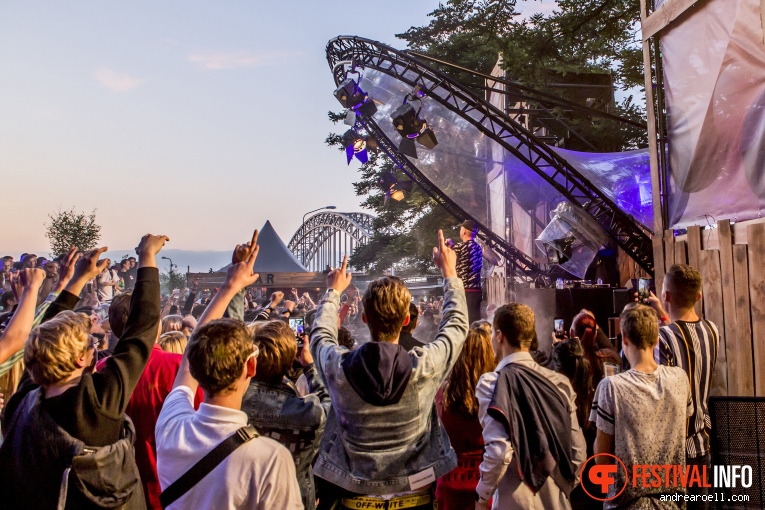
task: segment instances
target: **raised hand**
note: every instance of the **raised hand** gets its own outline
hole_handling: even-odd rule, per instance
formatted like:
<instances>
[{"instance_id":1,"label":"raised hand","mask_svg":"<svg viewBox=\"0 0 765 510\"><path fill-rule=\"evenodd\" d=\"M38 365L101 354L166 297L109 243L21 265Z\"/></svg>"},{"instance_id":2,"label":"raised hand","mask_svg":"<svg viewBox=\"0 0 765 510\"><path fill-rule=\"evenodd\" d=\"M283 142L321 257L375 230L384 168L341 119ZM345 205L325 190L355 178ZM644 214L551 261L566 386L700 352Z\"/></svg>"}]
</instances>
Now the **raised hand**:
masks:
<instances>
[{"instance_id":1,"label":"raised hand","mask_svg":"<svg viewBox=\"0 0 765 510\"><path fill-rule=\"evenodd\" d=\"M275 291L271 296L271 300L270 304L272 308L278 305L282 302L284 295L284 293L280 291Z\"/></svg>"},{"instance_id":2,"label":"raised hand","mask_svg":"<svg viewBox=\"0 0 765 510\"><path fill-rule=\"evenodd\" d=\"M138 268L149 267L157 267L156 260L156 256L160 251L166 242L170 241L169 237L162 235L156 235L148 234L143 236L136 249L136 253L139 259L138 264Z\"/></svg>"},{"instance_id":3,"label":"raised hand","mask_svg":"<svg viewBox=\"0 0 765 510\"><path fill-rule=\"evenodd\" d=\"M108 247L102 247L90 251L84 254L76 263L74 270L73 280L82 279L89 281L97 277L107 266L108 261L107 259L99 260L100 255L107 251Z\"/></svg>"},{"instance_id":4,"label":"raised hand","mask_svg":"<svg viewBox=\"0 0 765 510\"><path fill-rule=\"evenodd\" d=\"M232 255L232 265L242 262L247 260L257 246L258 230L255 230L253 234L252 240L250 242L239 245L236 246Z\"/></svg>"},{"instance_id":5,"label":"raised hand","mask_svg":"<svg viewBox=\"0 0 765 510\"><path fill-rule=\"evenodd\" d=\"M350 285L352 278L351 273L347 271L348 256L345 254L341 267L338 269L332 269L327 276L327 284L328 288L332 288L340 294Z\"/></svg>"},{"instance_id":6,"label":"raised hand","mask_svg":"<svg viewBox=\"0 0 765 510\"><path fill-rule=\"evenodd\" d=\"M42 269L23 269L19 275L21 284L24 292L38 292L45 278L45 271Z\"/></svg>"},{"instance_id":7,"label":"raised hand","mask_svg":"<svg viewBox=\"0 0 765 510\"><path fill-rule=\"evenodd\" d=\"M76 263L81 258L82 254L78 252L76 247L72 246L67 254L60 260L58 275L59 276L58 285L59 286L63 289L73 276Z\"/></svg>"},{"instance_id":8,"label":"raised hand","mask_svg":"<svg viewBox=\"0 0 765 510\"><path fill-rule=\"evenodd\" d=\"M455 251L450 247L445 242L442 230L438 230L438 246L433 248L433 259L434 263L441 271L443 277L445 278L457 276L456 267L457 256Z\"/></svg>"},{"instance_id":9,"label":"raised hand","mask_svg":"<svg viewBox=\"0 0 765 510\"><path fill-rule=\"evenodd\" d=\"M259 247L257 244L258 231L256 230L253 235L252 242L246 249L247 257L246 259L230 266L228 270L225 285L233 289L237 292L255 283L259 279L259 274L253 272L253 267L259 251Z\"/></svg>"}]
</instances>

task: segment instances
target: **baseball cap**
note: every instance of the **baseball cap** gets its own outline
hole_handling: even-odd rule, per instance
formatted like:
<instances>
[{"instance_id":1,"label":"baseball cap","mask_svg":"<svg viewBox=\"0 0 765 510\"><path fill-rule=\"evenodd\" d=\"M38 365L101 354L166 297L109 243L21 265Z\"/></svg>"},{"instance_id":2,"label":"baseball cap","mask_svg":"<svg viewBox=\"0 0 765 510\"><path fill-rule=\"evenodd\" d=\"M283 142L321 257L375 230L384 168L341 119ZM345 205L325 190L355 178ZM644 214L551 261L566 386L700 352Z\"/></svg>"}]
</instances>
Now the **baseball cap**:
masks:
<instances>
[{"instance_id":1,"label":"baseball cap","mask_svg":"<svg viewBox=\"0 0 765 510\"><path fill-rule=\"evenodd\" d=\"M474 221L470 220L466 220L461 223L458 227L462 227L472 232L477 232L478 228L477 224Z\"/></svg>"}]
</instances>

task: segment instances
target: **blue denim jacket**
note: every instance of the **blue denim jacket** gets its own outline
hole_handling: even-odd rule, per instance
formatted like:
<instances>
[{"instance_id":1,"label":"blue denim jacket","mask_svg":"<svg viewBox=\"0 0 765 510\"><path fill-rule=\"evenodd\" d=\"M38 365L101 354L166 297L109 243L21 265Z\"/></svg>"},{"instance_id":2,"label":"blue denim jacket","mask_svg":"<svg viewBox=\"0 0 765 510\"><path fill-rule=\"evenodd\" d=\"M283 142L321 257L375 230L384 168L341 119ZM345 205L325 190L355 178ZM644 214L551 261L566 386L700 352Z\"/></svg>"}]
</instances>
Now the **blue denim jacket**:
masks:
<instances>
[{"instance_id":1,"label":"blue denim jacket","mask_svg":"<svg viewBox=\"0 0 765 510\"><path fill-rule=\"evenodd\" d=\"M338 293L331 289L327 291L320 304L311 334L311 352L331 397L332 405L314 469L316 475L348 491L359 494L382 495L408 491L421 487L414 480L428 480L433 482L457 466L457 458L435 408L435 395L440 385L455 363L464 344L468 328L467 310L463 285L459 278L447 278L444 282L445 299L442 320L434 341L421 347L416 347L409 352L413 365L413 370L406 390L398 403L382 407L374 406L364 401L350 385L341 366L342 361L349 351L337 344Z\"/></svg>"},{"instance_id":2,"label":"blue denim jacket","mask_svg":"<svg viewBox=\"0 0 765 510\"><path fill-rule=\"evenodd\" d=\"M282 444L290 451L295 461L297 477L305 510L314 510L316 497L313 479L312 464L319 448L319 444L326 422L327 412L330 406L329 396L313 365L309 365L304 371L311 393L302 398L291 381L285 380L277 384L270 384L252 379L242 402L242 411L247 414L249 423L253 425L261 435L271 438Z\"/></svg>"}]
</instances>

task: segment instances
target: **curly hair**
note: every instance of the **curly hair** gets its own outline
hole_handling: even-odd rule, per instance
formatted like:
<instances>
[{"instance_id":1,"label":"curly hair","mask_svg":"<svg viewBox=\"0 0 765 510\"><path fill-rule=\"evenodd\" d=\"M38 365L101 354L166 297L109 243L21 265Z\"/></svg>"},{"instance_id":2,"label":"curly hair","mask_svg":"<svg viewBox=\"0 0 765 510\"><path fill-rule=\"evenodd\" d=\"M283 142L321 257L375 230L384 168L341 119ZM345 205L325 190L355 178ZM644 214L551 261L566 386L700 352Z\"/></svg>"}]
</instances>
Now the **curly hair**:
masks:
<instances>
[{"instance_id":1,"label":"curly hair","mask_svg":"<svg viewBox=\"0 0 765 510\"><path fill-rule=\"evenodd\" d=\"M478 403L475 392L480 376L494 369L494 354L491 342L491 327L486 321L478 321L473 323L468 331L467 338L461 353L457 360L444 385L442 407L444 411L449 410L469 418L476 417L478 412Z\"/></svg>"},{"instance_id":2,"label":"curly hair","mask_svg":"<svg viewBox=\"0 0 765 510\"><path fill-rule=\"evenodd\" d=\"M268 321L258 328L254 335L254 343L259 346L260 352L258 359L257 370L254 378L259 381L274 383L279 382L290 370L297 353L297 341L294 332L284 321Z\"/></svg>"},{"instance_id":3,"label":"curly hair","mask_svg":"<svg viewBox=\"0 0 765 510\"><path fill-rule=\"evenodd\" d=\"M194 331L189 341L187 349L187 356L191 375L198 381L207 396L211 396L234 390L236 382L241 376L248 358L253 352L253 345L252 338L243 322L232 319L217 319Z\"/></svg>"},{"instance_id":4,"label":"curly hair","mask_svg":"<svg viewBox=\"0 0 765 510\"><path fill-rule=\"evenodd\" d=\"M90 332L91 322L88 316L70 311L64 311L52 319L34 328L25 346L24 361L32 379L35 383L44 386L59 382L70 376L78 367L76 362L86 351L90 345Z\"/></svg>"}]
</instances>

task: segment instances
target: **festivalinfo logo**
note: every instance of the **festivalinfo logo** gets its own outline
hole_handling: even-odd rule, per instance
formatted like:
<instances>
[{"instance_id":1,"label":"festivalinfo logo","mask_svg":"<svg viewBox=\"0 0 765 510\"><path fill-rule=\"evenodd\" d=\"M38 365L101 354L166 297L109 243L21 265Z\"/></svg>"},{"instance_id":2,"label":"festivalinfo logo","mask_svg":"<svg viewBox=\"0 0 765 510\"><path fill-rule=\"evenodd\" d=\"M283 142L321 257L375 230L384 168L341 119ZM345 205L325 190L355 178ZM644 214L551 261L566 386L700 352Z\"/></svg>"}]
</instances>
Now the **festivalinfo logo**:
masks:
<instances>
[{"instance_id":1,"label":"festivalinfo logo","mask_svg":"<svg viewBox=\"0 0 765 510\"><path fill-rule=\"evenodd\" d=\"M750 488L753 481L753 471L750 465L713 465L710 478L707 466L658 464L633 464L630 471L622 460L611 454L602 453L591 456L582 466L580 473L581 478L590 482L581 484L586 494L597 501L610 501L620 496L629 485L634 488L671 489L706 488ZM688 501L695 496L678 494L661 495L669 499L678 498ZM717 494L707 494L708 501L717 501ZM606 459L605 463L598 464L597 459Z\"/></svg>"}]
</instances>

